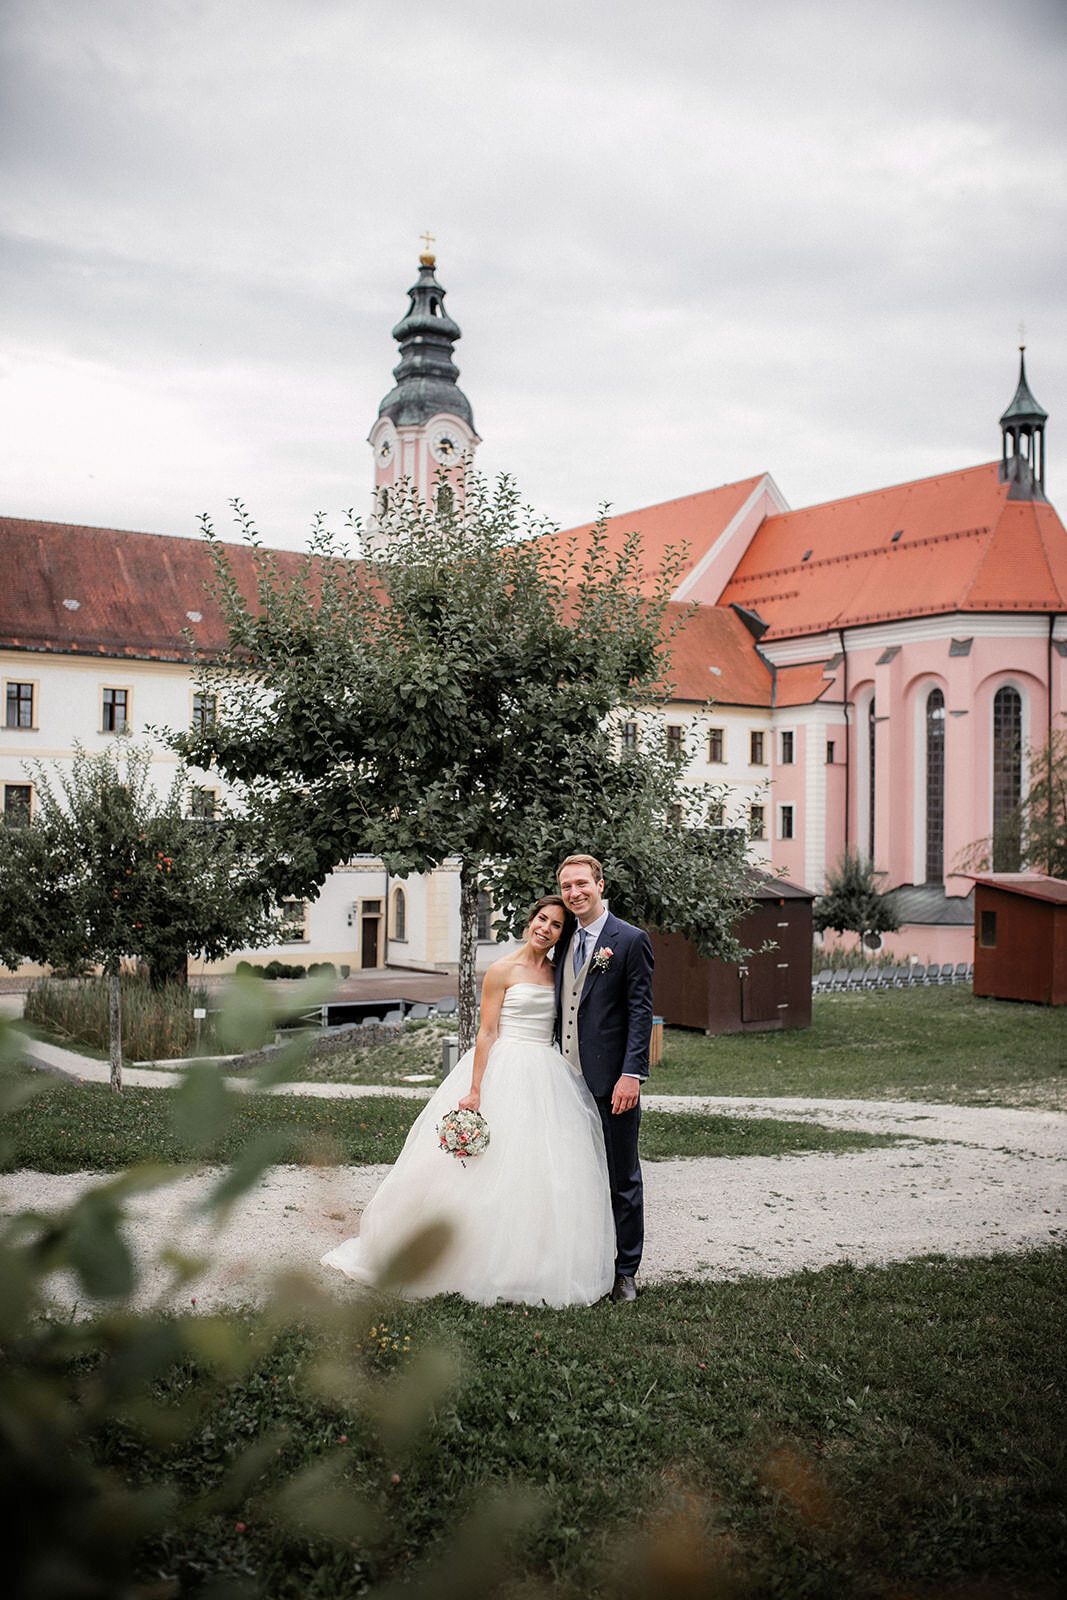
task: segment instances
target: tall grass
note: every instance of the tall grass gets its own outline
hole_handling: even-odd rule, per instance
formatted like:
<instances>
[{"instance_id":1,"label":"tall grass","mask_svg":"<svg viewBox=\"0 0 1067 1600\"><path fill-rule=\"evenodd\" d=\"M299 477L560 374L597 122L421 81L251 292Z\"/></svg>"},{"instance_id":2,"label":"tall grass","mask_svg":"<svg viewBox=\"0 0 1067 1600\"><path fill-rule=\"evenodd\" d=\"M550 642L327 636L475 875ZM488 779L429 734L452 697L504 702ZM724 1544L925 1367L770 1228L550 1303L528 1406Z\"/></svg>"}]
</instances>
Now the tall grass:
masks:
<instances>
[{"instance_id":1,"label":"tall grass","mask_svg":"<svg viewBox=\"0 0 1067 1600\"><path fill-rule=\"evenodd\" d=\"M207 1008L206 994L178 982L155 989L141 977L122 978L122 1045L124 1056L134 1060L171 1059L192 1054L197 1044L197 1021L193 1014L194 1008ZM26 996L24 1019L74 1043L105 1051L109 1044L108 980L104 977L75 980L36 979ZM201 1022L201 1045L206 1044L210 1017Z\"/></svg>"}]
</instances>

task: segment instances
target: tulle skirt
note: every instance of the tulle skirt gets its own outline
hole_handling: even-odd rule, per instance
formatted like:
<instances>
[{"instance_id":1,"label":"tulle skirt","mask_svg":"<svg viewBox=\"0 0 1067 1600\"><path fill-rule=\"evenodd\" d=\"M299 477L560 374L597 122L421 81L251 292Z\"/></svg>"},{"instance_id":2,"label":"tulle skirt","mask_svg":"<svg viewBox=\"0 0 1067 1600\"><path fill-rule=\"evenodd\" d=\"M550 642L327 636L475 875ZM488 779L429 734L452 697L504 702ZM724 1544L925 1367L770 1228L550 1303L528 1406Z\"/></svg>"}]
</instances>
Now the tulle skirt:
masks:
<instances>
[{"instance_id":1,"label":"tulle skirt","mask_svg":"<svg viewBox=\"0 0 1067 1600\"><path fill-rule=\"evenodd\" d=\"M439 1217L451 1227L450 1245L430 1271L403 1290L412 1299L453 1292L482 1305L509 1302L555 1306L590 1304L610 1290L614 1277L615 1242L602 1126L596 1106L585 1084L553 1046L502 1036L493 1045L482 1082L480 1108L492 1135L485 1153L462 1161L440 1150L435 1125L470 1090L473 1050L466 1054L438 1088L413 1125L400 1156L363 1213L360 1232L321 1258L359 1283L374 1284L390 1259L419 1228Z\"/></svg>"}]
</instances>

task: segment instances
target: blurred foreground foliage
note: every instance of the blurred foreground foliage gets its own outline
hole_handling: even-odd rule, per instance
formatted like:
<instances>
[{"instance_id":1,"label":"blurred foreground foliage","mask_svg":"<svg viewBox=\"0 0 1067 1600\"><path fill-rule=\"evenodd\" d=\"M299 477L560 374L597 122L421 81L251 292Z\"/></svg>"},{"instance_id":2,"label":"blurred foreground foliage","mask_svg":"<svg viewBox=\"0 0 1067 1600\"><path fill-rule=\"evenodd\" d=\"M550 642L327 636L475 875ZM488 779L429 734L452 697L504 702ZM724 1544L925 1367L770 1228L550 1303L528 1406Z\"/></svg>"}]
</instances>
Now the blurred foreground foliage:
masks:
<instances>
[{"instance_id":1,"label":"blurred foreground foliage","mask_svg":"<svg viewBox=\"0 0 1067 1600\"><path fill-rule=\"evenodd\" d=\"M377 1485L351 1483L341 1456L327 1447L294 1466L285 1458L283 1431L255 1426L206 1482L142 1482L123 1468L123 1454L172 1448L190 1440L211 1441L205 1421L219 1393L257 1370L283 1327L313 1330L319 1353L303 1373L305 1392L327 1407L342 1408L394 1449L419 1426L455 1376L448 1356L431 1346L406 1363L402 1385L369 1364L364 1351L378 1354L373 1309L357 1294L339 1298L309 1276L278 1277L256 1322L189 1311L176 1314L164 1308L207 1264L170 1249L160 1259L168 1277L157 1307L136 1310L149 1272L130 1253L123 1231L124 1207L132 1195L176 1181L183 1169L147 1162L89 1189L63 1212L25 1212L5 1218L0 1237L0 1494L8 1519L4 1593L11 1600L153 1600L188 1592L235 1595L260 1593L251 1570L220 1555L219 1572L139 1578L146 1548L161 1554L180 1534L227 1520L253 1490L275 1527L322 1543L325 1554L383 1537L383 1498ZM206 1146L235 1114L239 1097L228 1093L218 1069L204 1062L173 1097L173 1117L187 1139ZM285 1002L265 998L254 978L232 986L220 1025L223 1034L252 1048L284 1017ZM202 1204L218 1221L276 1159L276 1141L270 1137L247 1144ZM22 1050L14 1028L0 1025L0 1116L15 1111L44 1086L17 1070ZM431 1222L395 1262L388 1290L418 1277L447 1244L447 1229ZM73 1279L82 1298L76 1315L58 1321L48 1302L47 1281L56 1272ZM298 1044L259 1069L256 1087L264 1091L285 1077ZM310 984L287 1001L296 1015L315 999ZM200 1381L183 1385L182 1374L196 1369Z\"/></svg>"}]
</instances>

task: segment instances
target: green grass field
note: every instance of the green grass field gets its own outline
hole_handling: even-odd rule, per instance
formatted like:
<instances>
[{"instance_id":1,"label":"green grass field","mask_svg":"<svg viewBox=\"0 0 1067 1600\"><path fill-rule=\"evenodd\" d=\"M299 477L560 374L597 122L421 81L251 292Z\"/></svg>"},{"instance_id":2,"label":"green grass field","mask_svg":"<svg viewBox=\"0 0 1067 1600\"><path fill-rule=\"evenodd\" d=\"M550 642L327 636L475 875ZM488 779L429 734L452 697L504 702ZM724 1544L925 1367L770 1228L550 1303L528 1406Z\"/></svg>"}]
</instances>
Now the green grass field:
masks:
<instances>
[{"instance_id":1,"label":"green grass field","mask_svg":"<svg viewBox=\"0 0 1067 1600\"><path fill-rule=\"evenodd\" d=\"M927 989L819 996L813 1001L813 1025L808 1029L714 1037L678 1028L665 1029L663 1059L650 1078L647 1092L698 1095L924 1099L946 1103L1019 1105L1052 1110L1067 1105L1067 1016L1063 1009L979 999L963 988L947 986ZM314 1052L291 1074L296 1080L398 1085L413 1073L440 1072L442 1037L455 1031L452 1024L416 1025L390 1044Z\"/></svg>"},{"instance_id":2,"label":"green grass field","mask_svg":"<svg viewBox=\"0 0 1067 1600\"><path fill-rule=\"evenodd\" d=\"M332 1290L299 1314L283 1299L270 1311L150 1319L140 1335L121 1308L76 1336L59 1324L23 1376L17 1343L6 1345L0 1371L3 1405L40 1404L62 1384L73 1413L99 1406L87 1450L99 1468L153 1497L179 1491L185 1503L136 1552L137 1592L231 1600L344 1600L367 1593L441 1600L477 1593L513 1600L691 1600L725 1596L756 1600L1054 1600L1067 1567L1066 1251L1050 1250L996 1258L923 1260L860 1270L846 1264L784 1278L651 1285L630 1308L479 1308L452 1297L419 1304ZM1062 1091L1067 1042L1063 1018L1041 1008L996 1005L950 989L821 999L810 1032L714 1039L671 1031L653 1087L671 1093L916 1097L969 1103L1054 1105ZM4 1168L113 1171L142 1160L227 1161L269 1134L280 1161L391 1161L419 1107L417 1101L236 1095L205 1138L171 1091L56 1085L3 1117ZM769 1154L887 1142L787 1120L650 1112L643 1126L645 1156ZM413 1071L414 1032L378 1051L374 1072ZM51 1490L40 1499L42 1536L62 1544L64 1523ZM455 1376L431 1394L423 1380L446 1350ZM135 1401L101 1404L127 1383Z\"/></svg>"},{"instance_id":3,"label":"green grass field","mask_svg":"<svg viewBox=\"0 0 1067 1600\"><path fill-rule=\"evenodd\" d=\"M177 1482L189 1493L216 1488L243 1447L267 1436L280 1452L224 1515L204 1516L143 1550L142 1574L174 1575L189 1585L232 1569L256 1575L262 1595L324 1600L357 1595L367 1583L410 1583L454 1546L466 1516L482 1519L471 1555L418 1593L577 1597L586 1595L807 1597L1052 1596L1067 1553L1064 1519L1063 1341L1049 1335L1067 1316L1067 1278L1061 1253L966 1262L933 1260L862 1272L843 1266L784 1279L648 1288L633 1308L562 1311L486 1310L451 1298L421 1305L372 1304L347 1341L289 1327L247 1375L234 1383L186 1362L156 1392L164 1407L201 1409L187 1441L159 1450L119 1423L102 1430L95 1447L102 1462L139 1482ZM347 1514L356 1538L314 1539L279 1522L274 1494L281 1476L327 1460L333 1462L333 1488L364 1506ZM373 1424L375 1379L389 1393L442 1340L458 1357L461 1379L430 1407L426 1429L403 1438ZM315 1373L324 1356L353 1359L359 1372L350 1403L322 1402ZM367 1507L380 1518L378 1536L365 1535ZM509 1502L520 1531L505 1540ZM488 1583L502 1563L503 1588Z\"/></svg>"},{"instance_id":4,"label":"green grass field","mask_svg":"<svg viewBox=\"0 0 1067 1600\"><path fill-rule=\"evenodd\" d=\"M979 999L962 987L944 987L815 997L811 1029L714 1037L680 1029L666 1029L662 1064L650 1075L648 1093L922 1099L961 1104L1027 1105L1046 1109L1064 1105L1067 1082L1067 1013L1061 1009ZM300 1071L309 1080L399 1084L407 1073L439 1069L441 1026L431 1028L410 1031L395 1043L364 1050L352 1049L311 1058Z\"/></svg>"},{"instance_id":5,"label":"green grass field","mask_svg":"<svg viewBox=\"0 0 1067 1600\"><path fill-rule=\"evenodd\" d=\"M231 1120L210 1140L192 1136L175 1115L175 1096L167 1090L127 1088L118 1096L101 1084L71 1085L48 1078L44 1092L0 1119L0 1172L27 1169L45 1172L116 1171L144 1161L232 1163L255 1138L273 1138L276 1162L359 1165L394 1161L422 1102L383 1095L352 1100L242 1094L231 1099ZM681 1156L777 1155L802 1151L840 1151L894 1143L891 1137L822 1128L805 1122L649 1111L642 1126L642 1155L650 1160Z\"/></svg>"},{"instance_id":6,"label":"green grass field","mask_svg":"<svg viewBox=\"0 0 1067 1600\"><path fill-rule=\"evenodd\" d=\"M653 1077L658 1092L934 1100L948 1103L1062 1106L1067 1078L1067 1010L977 998L964 988L947 987L815 997L811 1029L711 1038L678 1029L667 1030L661 1067Z\"/></svg>"}]
</instances>

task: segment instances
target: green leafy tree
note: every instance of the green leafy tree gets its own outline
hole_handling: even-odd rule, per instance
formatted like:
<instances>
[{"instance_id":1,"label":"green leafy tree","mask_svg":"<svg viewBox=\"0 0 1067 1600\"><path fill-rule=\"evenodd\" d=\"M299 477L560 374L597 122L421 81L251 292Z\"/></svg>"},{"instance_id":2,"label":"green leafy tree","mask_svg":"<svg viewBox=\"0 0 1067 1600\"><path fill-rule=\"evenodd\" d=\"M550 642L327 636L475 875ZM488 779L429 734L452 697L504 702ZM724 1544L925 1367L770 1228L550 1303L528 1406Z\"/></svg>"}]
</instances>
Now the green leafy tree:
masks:
<instances>
[{"instance_id":1,"label":"green leafy tree","mask_svg":"<svg viewBox=\"0 0 1067 1600\"><path fill-rule=\"evenodd\" d=\"M625 749L617 728L624 706L653 706L666 693L672 625L667 608L682 556L670 554L649 595L642 592L644 557L636 532L612 555L602 523L581 555L522 507L509 479L491 488L471 473L464 494L443 511L428 508L412 491L395 495L371 556L350 561L319 522L302 572L288 580L236 503L237 518L256 553L258 593L244 595L220 541L205 518L230 645L225 657L204 665L204 688L217 697L214 726L169 738L190 764L213 767L244 790L249 808L278 841L272 872L277 893L310 896L335 866L360 852L380 856L394 876L426 871L458 857L461 889L460 1036L469 1043L476 1025L475 959L478 891L488 890L506 927L517 928L530 899L553 885L557 861L574 850L589 850L605 863L612 905L625 916L692 934L709 954L737 955L733 928L746 903L742 869L748 846L742 835L693 829L718 793L709 786L678 787L686 752L668 753L662 730Z\"/></svg>"},{"instance_id":2,"label":"green leafy tree","mask_svg":"<svg viewBox=\"0 0 1067 1600\"><path fill-rule=\"evenodd\" d=\"M991 871L1018 871L1024 865L1053 877L1067 879L1067 731L1057 729L1045 745L1029 749L1030 787L1021 801L999 821L991 836L976 842L963 853L959 865L962 871L981 873Z\"/></svg>"},{"instance_id":3,"label":"green leafy tree","mask_svg":"<svg viewBox=\"0 0 1067 1600\"><path fill-rule=\"evenodd\" d=\"M827 875L825 891L816 903L813 916L813 926L818 933L833 929L840 933L856 932L861 942L865 935L896 931L900 925L894 910L892 896L882 893L878 888L873 866L855 850L847 849L842 854L835 869Z\"/></svg>"},{"instance_id":4,"label":"green leafy tree","mask_svg":"<svg viewBox=\"0 0 1067 1600\"><path fill-rule=\"evenodd\" d=\"M121 966L131 958L144 962L159 982L185 972L188 955L197 951L210 959L278 935L280 920L251 844L248 823L240 818L212 823L182 815L185 786L179 777L161 802L150 781L151 749L119 743L95 756L77 748L70 771L59 771L57 789L40 763L31 764L37 795L36 815L23 825L0 830L0 960L10 968L28 960L79 973L99 964L109 978L111 1084L121 1089Z\"/></svg>"}]
</instances>

